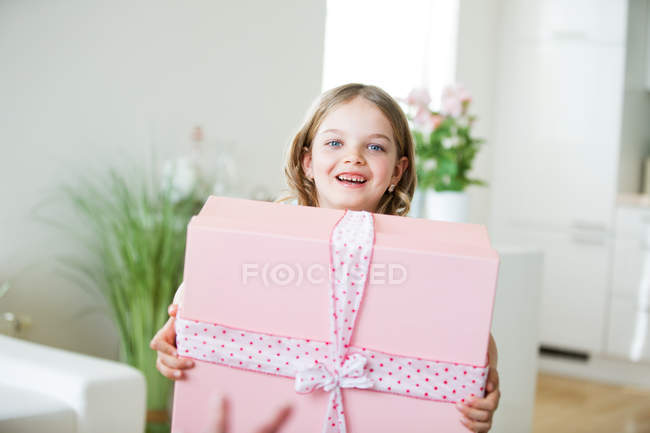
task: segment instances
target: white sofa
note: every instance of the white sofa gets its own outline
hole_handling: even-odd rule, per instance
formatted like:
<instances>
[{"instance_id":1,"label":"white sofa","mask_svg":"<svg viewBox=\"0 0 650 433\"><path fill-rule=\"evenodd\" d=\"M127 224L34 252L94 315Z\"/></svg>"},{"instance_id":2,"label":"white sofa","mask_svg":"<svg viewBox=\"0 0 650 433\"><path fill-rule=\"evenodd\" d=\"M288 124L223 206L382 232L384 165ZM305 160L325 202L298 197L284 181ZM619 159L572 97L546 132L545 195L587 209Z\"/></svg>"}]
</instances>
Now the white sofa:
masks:
<instances>
[{"instance_id":1,"label":"white sofa","mask_svg":"<svg viewBox=\"0 0 650 433\"><path fill-rule=\"evenodd\" d=\"M146 408L146 388L144 376L137 370L125 364L71 352L0 335L0 432L97 433L140 433L144 431Z\"/></svg>"}]
</instances>

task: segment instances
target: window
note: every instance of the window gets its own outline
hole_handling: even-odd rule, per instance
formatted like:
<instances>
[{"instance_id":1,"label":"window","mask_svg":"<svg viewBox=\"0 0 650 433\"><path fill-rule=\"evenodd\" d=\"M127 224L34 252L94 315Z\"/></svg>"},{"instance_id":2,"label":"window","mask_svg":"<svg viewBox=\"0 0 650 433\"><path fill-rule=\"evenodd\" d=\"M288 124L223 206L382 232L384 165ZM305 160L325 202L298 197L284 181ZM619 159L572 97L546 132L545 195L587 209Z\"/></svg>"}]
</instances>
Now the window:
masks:
<instances>
[{"instance_id":1,"label":"window","mask_svg":"<svg viewBox=\"0 0 650 433\"><path fill-rule=\"evenodd\" d=\"M434 107L439 106L439 99L443 88L454 81L455 69L458 14L458 0L445 0L359 1L327 0L324 65L322 89L326 90L348 82L358 82L377 85L395 97L405 97L413 87L425 87L429 89Z\"/></svg>"}]
</instances>

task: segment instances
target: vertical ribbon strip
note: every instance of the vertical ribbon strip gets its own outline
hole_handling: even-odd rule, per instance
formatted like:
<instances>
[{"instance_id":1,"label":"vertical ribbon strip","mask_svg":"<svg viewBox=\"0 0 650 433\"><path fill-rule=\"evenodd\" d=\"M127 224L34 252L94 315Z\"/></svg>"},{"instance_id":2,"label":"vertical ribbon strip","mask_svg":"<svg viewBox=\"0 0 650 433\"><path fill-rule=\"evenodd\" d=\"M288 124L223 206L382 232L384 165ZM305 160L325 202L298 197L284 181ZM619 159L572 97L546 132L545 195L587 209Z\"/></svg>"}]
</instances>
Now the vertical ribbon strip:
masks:
<instances>
[{"instance_id":1,"label":"vertical ribbon strip","mask_svg":"<svg viewBox=\"0 0 650 433\"><path fill-rule=\"evenodd\" d=\"M333 343L334 371L334 386L329 402L328 415L323 428L324 433L347 432L341 393L341 387L371 388L374 384L367 376L367 358L362 354L357 353L351 357L347 354L351 337L354 331L356 319L368 278L374 245L374 221L371 213L364 211L346 211L343 216L333 228L330 239L331 288L330 316L331 322L330 330Z\"/></svg>"}]
</instances>

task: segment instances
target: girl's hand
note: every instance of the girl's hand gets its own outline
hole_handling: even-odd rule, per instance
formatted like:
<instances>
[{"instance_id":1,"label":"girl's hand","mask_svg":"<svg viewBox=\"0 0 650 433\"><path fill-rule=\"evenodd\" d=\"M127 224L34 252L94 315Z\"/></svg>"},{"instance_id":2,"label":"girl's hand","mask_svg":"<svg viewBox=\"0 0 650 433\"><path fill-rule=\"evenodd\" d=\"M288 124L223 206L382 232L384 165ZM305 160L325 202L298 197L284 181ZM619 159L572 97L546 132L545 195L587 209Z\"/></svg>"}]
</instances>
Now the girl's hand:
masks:
<instances>
[{"instance_id":1,"label":"girl's hand","mask_svg":"<svg viewBox=\"0 0 650 433\"><path fill-rule=\"evenodd\" d=\"M191 368L194 364L192 360L179 358L175 347L176 334L174 324L175 318L178 308L177 304L171 304L168 309L170 317L163 327L159 330L150 342L150 348L157 351L158 355L156 363L156 368L166 377L173 380L181 378L183 374L182 369Z\"/></svg>"},{"instance_id":2,"label":"girl's hand","mask_svg":"<svg viewBox=\"0 0 650 433\"><path fill-rule=\"evenodd\" d=\"M211 396L211 405L217 410L211 415L207 428L202 432L209 433L227 433L231 430L229 417L230 411L229 401L226 397L222 397L216 394ZM274 413L273 417L255 430L255 433L278 433L289 417L293 409L292 405L285 405Z\"/></svg>"},{"instance_id":3,"label":"girl's hand","mask_svg":"<svg viewBox=\"0 0 650 433\"><path fill-rule=\"evenodd\" d=\"M492 425L492 417L495 410L497 409L500 398L499 379L498 373L495 367L490 367L488 374L486 387L487 393L484 398L476 398L467 400L465 404L461 403L457 403L457 409L464 415L459 421L471 431L479 433L484 433L489 431Z\"/></svg>"}]
</instances>

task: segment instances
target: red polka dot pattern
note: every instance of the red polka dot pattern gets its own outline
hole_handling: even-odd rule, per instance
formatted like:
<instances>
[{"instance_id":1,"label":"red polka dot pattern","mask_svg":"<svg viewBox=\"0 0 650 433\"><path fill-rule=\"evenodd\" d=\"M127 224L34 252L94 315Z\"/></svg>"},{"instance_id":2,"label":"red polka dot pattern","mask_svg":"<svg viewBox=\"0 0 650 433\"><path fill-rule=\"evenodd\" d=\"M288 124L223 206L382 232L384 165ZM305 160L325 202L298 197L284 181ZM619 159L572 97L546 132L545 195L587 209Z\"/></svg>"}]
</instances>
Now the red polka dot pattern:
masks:
<instances>
[{"instance_id":1,"label":"red polka dot pattern","mask_svg":"<svg viewBox=\"0 0 650 433\"><path fill-rule=\"evenodd\" d=\"M213 363L295 379L300 371L312 369L322 365L325 370L332 371L331 356L332 343L328 342L272 335L233 328L222 325L178 318L176 322L178 351L182 356ZM350 346L347 355L362 354L366 360L364 367L367 376L373 383L372 390L453 403L472 394L482 396L480 388L484 387L488 369L478 366L424 359L386 353L369 348ZM314 385L306 392L323 387L318 384L315 377Z\"/></svg>"}]
</instances>

